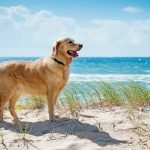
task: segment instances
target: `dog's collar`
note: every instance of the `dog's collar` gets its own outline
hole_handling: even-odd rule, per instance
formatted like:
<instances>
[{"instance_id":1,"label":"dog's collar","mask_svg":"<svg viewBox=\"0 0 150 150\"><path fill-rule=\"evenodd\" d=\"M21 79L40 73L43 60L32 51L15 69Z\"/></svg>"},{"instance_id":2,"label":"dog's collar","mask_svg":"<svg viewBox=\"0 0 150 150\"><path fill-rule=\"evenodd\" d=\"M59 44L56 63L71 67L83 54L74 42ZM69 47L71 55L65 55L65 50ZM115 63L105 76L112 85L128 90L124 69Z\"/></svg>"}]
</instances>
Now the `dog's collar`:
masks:
<instances>
[{"instance_id":1,"label":"dog's collar","mask_svg":"<svg viewBox=\"0 0 150 150\"><path fill-rule=\"evenodd\" d=\"M64 63L60 61L55 58L52 58L53 60L59 64L63 65L64 66L66 65Z\"/></svg>"}]
</instances>

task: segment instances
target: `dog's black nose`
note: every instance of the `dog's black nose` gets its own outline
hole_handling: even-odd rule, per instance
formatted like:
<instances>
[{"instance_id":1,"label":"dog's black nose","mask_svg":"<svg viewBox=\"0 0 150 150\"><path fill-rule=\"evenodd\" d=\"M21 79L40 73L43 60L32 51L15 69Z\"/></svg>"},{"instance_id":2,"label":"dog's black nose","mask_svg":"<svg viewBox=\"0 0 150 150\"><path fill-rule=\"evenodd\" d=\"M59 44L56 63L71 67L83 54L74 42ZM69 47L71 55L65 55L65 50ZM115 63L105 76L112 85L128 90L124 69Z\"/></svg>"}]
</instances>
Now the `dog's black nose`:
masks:
<instances>
[{"instance_id":1,"label":"dog's black nose","mask_svg":"<svg viewBox=\"0 0 150 150\"><path fill-rule=\"evenodd\" d=\"M79 44L79 47L82 48L84 46L81 44Z\"/></svg>"}]
</instances>

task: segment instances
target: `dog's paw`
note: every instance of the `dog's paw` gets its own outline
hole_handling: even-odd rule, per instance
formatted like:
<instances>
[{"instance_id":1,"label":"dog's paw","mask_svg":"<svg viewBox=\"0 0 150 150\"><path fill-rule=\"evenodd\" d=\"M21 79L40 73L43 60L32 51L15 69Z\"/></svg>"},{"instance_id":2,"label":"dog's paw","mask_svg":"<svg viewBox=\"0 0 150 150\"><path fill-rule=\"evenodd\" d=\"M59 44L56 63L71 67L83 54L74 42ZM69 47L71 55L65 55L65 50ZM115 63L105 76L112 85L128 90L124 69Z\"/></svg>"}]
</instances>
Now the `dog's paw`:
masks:
<instances>
[{"instance_id":1,"label":"dog's paw","mask_svg":"<svg viewBox=\"0 0 150 150\"><path fill-rule=\"evenodd\" d=\"M55 122L56 120L54 116L53 118L49 118L50 123L51 122Z\"/></svg>"},{"instance_id":2,"label":"dog's paw","mask_svg":"<svg viewBox=\"0 0 150 150\"><path fill-rule=\"evenodd\" d=\"M0 119L0 123L3 123L5 121L2 119Z\"/></svg>"},{"instance_id":3,"label":"dog's paw","mask_svg":"<svg viewBox=\"0 0 150 150\"><path fill-rule=\"evenodd\" d=\"M50 122L55 122L57 120L55 119L49 119Z\"/></svg>"},{"instance_id":4,"label":"dog's paw","mask_svg":"<svg viewBox=\"0 0 150 150\"><path fill-rule=\"evenodd\" d=\"M20 123L20 121L17 117L16 119L11 120L15 123Z\"/></svg>"}]
</instances>

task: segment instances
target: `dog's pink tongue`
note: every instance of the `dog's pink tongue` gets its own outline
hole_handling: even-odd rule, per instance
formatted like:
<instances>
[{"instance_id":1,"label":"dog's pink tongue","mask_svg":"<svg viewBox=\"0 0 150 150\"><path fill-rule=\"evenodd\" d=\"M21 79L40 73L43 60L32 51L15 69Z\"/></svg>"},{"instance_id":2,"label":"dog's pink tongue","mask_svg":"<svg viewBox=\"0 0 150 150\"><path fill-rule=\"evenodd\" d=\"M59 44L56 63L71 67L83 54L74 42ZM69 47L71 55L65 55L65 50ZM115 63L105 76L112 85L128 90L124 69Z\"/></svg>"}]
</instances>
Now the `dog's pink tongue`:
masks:
<instances>
[{"instance_id":1,"label":"dog's pink tongue","mask_svg":"<svg viewBox=\"0 0 150 150\"><path fill-rule=\"evenodd\" d=\"M78 57L78 53L76 51L72 51L72 56L75 57L73 58Z\"/></svg>"}]
</instances>

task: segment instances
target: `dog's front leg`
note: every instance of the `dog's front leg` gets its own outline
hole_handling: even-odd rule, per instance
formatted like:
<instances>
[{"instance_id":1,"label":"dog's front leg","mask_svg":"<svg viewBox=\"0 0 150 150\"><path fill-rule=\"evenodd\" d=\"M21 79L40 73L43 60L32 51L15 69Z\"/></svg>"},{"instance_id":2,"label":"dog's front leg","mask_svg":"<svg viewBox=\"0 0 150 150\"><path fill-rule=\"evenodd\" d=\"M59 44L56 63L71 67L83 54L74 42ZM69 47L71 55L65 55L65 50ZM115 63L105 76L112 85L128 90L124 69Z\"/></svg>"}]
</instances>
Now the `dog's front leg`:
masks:
<instances>
[{"instance_id":1,"label":"dog's front leg","mask_svg":"<svg viewBox=\"0 0 150 150\"><path fill-rule=\"evenodd\" d=\"M55 121L54 109L56 94L57 96L56 92L55 92L51 90L49 94L48 92L48 107L49 119L51 122Z\"/></svg>"}]
</instances>

